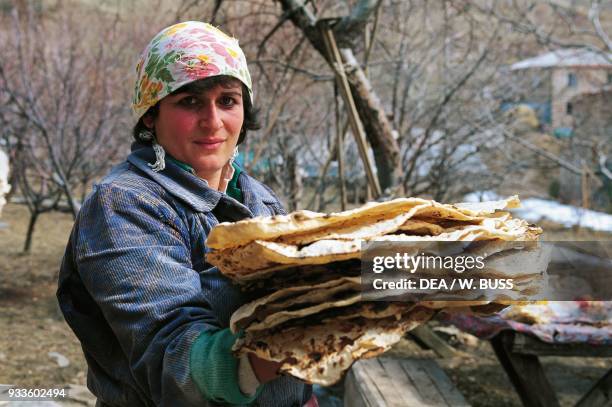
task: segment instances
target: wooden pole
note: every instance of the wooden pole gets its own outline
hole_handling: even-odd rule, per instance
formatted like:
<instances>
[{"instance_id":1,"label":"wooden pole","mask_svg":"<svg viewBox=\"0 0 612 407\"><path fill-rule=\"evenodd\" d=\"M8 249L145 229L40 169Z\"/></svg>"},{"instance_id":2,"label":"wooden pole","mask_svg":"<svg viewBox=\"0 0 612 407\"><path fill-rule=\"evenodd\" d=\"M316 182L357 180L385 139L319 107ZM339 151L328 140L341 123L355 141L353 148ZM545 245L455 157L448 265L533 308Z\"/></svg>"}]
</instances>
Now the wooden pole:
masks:
<instances>
[{"instance_id":1,"label":"wooden pole","mask_svg":"<svg viewBox=\"0 0 612 407\"><path fill-rule=\"evenodd\" d=\"M381 197L382 193L379 182L374 172L374 166L369 157L364 128L359 118L354 100L352 96L340 54L331 29L326 20L319 20L319 25L330 60L338 81L340 93L347 108L349 121L351 129L357 143L359 152L361 157L369 184L372 188L372 192L375 198Z\"/></svg>"},{"instance_id":2,"label":"wooden pole","mask_svg":"<svg viewBox=\"0 0 612 407\"><path fill-rule=\"evenodd\" d=\"M340 190L341 204L341 210L343 211L347 209L347 202L346 187L344 177L343 141L344 134L341 123L338 89L337 80L334 86L335 108L336 130L336 143L338 167L338 181Z\"/></svg>"},{"instance_id":3,"label":"wooden pole","mask_svg":"<svg viewBox=\"0 0 612 407\"><path fill-rule=\"evenodd\" d=\"M590 199L589 176L589 172L587 166L583 161L582 166L581 182L582 204L582 208L588 209L590 205Z\"/></svg>"}]
</instances>

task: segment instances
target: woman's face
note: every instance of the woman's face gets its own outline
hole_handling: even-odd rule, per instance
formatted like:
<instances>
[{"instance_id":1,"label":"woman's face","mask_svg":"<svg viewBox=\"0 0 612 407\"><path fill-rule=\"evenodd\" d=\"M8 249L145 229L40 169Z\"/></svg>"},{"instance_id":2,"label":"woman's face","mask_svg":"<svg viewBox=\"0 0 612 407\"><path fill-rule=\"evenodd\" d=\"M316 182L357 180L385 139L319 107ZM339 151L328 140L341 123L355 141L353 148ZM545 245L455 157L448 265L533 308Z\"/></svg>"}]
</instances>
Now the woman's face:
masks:
<instances>
[{"instance_id":1,"label":"woman's face","mask_svg":"<svg viewBox=\"0 0 612 407\"><path fill-rule=\"evenodd\" d=\"M222 169L232 156L237 143L244 117L241 81L235 80L216 85L197 94L184 92L169 95L160 101L158 114L156 118L148 117L143 118L145 124L149 127L154 127L157 141L171 156L191 166L199 177L206 179L213 188L217 188Z\"/></svg>"}]
</instances>

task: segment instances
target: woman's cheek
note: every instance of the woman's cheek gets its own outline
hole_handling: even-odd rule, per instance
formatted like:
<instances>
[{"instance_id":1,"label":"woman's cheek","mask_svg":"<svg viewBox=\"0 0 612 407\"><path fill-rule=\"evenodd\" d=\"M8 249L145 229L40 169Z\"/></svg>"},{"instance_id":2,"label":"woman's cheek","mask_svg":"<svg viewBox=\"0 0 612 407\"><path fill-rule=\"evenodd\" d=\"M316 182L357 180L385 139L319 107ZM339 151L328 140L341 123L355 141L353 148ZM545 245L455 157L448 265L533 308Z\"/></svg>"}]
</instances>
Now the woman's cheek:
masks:
<instances>
[{"instance_id":1,"label":"woman's cheek","mask_svg":"<svg viewBox=\"0 0 612 407\"><path fill-rule=\"evenodd\" d=\"M239 133L244 121L244 116L242 111L242 107L239 108L241 109L232 114L228 121L230 126L231 126L231 130L233 134L237 134Z\"/></svg>"},{"instance_id":2,"label":"woman's cheek","mask_svg":"<svg viewBox=\"0 0 612 407\"><path fill-rule=\"evenodd\" d=\"M186 112L180 112L175 114L171 121L168 122L171 123L176 132L177 131L185 134L189 134L196 128L198 121L197 116L193 114Z\"/></svg>"}]
</instances>

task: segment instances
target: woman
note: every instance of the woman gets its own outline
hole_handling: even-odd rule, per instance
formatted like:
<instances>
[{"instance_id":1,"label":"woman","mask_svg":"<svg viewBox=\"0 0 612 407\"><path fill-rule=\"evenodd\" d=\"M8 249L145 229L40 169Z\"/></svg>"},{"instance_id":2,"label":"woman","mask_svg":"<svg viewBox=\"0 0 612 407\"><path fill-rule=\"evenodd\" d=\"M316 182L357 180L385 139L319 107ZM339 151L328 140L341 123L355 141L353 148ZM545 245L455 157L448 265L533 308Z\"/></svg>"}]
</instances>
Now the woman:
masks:
<instances>
[{"instance_id":1,"label":"woman","mask_svg":"<svg viewBox=\"0 0 612 407\"><path fill-rule=\"evenodd\" d=\"M72 232L60 271L58 297L65 318L81 342L88 365L88 386L97 397L99 406L191 406L222 403L270 406L299 406L316 403L310 387L290 377L276 375L278 364L260 359L253 355L237 359L230 352L236 337L228 329L230 315L248 299L227 279L205 261L205 240L212 227L220 222L283 213L281 205L269 188L250 177L233 162L237 145L244 140L247 130L258 128L252 104L251 80L244 55L236 41L211 25L198 22L187 22L168 27L155 36L145 50L138 65L133 107L138 117L131 154L96 186L83 205Z\"/></svg>"}]
</instances>

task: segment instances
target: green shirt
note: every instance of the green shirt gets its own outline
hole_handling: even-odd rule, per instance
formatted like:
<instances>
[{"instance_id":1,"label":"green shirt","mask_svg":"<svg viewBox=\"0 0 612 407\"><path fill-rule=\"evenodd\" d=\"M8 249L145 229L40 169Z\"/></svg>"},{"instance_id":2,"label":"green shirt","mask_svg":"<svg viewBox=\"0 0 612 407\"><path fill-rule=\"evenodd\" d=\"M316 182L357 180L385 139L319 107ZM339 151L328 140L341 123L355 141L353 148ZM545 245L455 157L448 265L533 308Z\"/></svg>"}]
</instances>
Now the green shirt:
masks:
<instances>
[{"instance_id":1,"label":"green shirt","mask_svg":"<svg viewBox=\"0 0 612 407\"><path fill-rule=\"evenodd\" d=\"M242 192L238 186L238 178L242 170L235 162L232 162L232 166L234 169L234 173L232 178L228 184L226 194L231 197L242 203L243 203L243 197ZM194 169L189 165L185 163L174 158L167 154L166 158L186 171L196 175Z\"/></svg>"}]
</instances>

